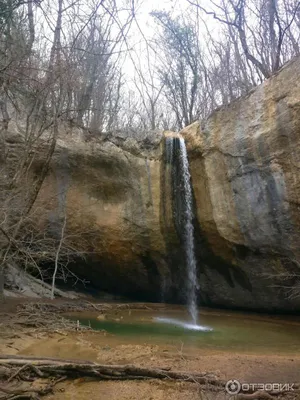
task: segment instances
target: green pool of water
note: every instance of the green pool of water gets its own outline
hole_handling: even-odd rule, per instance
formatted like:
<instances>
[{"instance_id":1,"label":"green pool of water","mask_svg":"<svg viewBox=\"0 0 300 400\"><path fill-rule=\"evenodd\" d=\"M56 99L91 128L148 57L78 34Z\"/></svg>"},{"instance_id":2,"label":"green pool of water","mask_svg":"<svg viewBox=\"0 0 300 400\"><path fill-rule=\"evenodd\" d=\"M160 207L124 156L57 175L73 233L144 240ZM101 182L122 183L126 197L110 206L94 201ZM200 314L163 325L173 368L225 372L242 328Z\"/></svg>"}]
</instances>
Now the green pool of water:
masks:
<instances>
[{"instance_id":1,"label":"green pool of water","mask_svg":"<svg viewBox=\"0 0 300 400\"><path fill-rule=\"evenodd\" d=\"M212 328L212 331L200 331L190 330L176 324L157 321L157 318L169 318L189 322L188 317L184 311L166 310L162 311L127 310L113 314L98 317L94 314L82 314L75 317L83 324L88 325L97 330L105 330L121 339L132 343L151 342L162 344L172 344L184 341L185 346L190 346L215 350L234 351L260 354L265 353L283 354L300 352L300 322L266 317L260 317L241 313L233 314L226 312L213 312L207 311L199 315L199 324Z\"/></svg>"}]
</instances>

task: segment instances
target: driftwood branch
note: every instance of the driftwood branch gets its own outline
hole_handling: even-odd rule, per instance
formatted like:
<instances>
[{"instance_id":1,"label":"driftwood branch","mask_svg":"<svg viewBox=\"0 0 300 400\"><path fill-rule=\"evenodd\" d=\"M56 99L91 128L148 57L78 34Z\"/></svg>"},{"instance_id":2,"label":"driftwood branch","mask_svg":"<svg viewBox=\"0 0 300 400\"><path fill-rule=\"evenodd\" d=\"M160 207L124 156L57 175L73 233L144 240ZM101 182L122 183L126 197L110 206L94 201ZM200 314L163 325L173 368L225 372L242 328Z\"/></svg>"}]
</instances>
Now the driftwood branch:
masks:
<instances>
[{"instance_id":1,"label":"driftwood branch","mask_svg":"<svg viewBox=\"0 0 300 400\"><path fill-rule=\"evenodd\" d=\"M74 360L68 360L49 358L42 358L6 355L0 357L0 400L15 400L19 399L34 400L38 400L43 396L52 392L55 385L65 379L73 379L78 377L99 380L137 380L158 379L183 381L197 383L201 385L211 385L216 390L224 390L225 382L219 380L213 374L204 372L188 372L172 371L168 368L150 368L140 367L133 365L103 365L88 361ZM15 389L8 386L17 380L32 382L40 377L50 381L46 386L40 389L29 386L29 388Z\"/></svg>"},{"instance_id":2,"label":"driftwood branch","mask_svg":"<svg viewBox=\"0 0 300 400\"><path fill-rule=\"evenodd\" d=\"M67 379L86 378L98 380L138 380L157 379L182 381L196 383L200 385L204 385L214 391L225 391L226 382L218 378L212 372L195 372L171 371L170 368L149 368L132 365L106 365L95 363L90 361L58 359L46 357L42 358L10 355L2 355L0 358L0 381L5 382L5 386L0 384L0 400L28 399L35 400L53 391L54 386L58 383ZM33 381L38 378L49 379L49 383L42 389L31 388L19 390L9 388L8 384L17 379L25 381ZM240 392L235 399L242 400L262 400L273 399L284 392L275 392L255 391ZM294 385L295 390L299 389L299 385Z\"/></svg>"},{"instance_id":3,"label":"driftwood branch","mask_svg":"<svg viewBox=\"0 0 300 400\"><path fill-rule=\"evenodd\" d=\"M138 367L134 365L104 365L86 361L74 360L65 360L46 358L40 358L9 356L0 356L0 367L3 366L11 368L13 372L9 381L17 377L19 373L26 371L32 377L59 377L64 376L68 378L83 377L87 377L94 378L98 380L125 380L158 379L181 380L189 382L196 382L200 384L210 384L216 386L224 387L226 383L214 377L211 373L201 372L189 372L171 371L167 369Z\"/></svg>"}]
</instances>

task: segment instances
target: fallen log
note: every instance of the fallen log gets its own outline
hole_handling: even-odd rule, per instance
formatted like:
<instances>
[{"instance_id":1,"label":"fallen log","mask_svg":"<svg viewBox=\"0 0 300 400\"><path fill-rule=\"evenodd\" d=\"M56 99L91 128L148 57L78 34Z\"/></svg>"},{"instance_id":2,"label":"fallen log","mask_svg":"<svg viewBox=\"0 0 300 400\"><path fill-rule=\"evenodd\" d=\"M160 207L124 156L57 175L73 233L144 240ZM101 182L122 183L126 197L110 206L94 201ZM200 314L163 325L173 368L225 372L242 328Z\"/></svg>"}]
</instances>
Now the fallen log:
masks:
<instances>
[{"instance_id":1,"label":"fallen log","mask_svg":"<svg viewBox=\"0 0 300 400\"><path fill-rule=\"evenodd\" d=\"M86 378L98 380L142 380L153 379L172 380L197 383L209 390L218 391L225 391L226 382L217 378L212 372L193 372L173 371L168 368L150 368L133 365L106 365L84 360L69 360L46 357L41 358L24 356L8 355L0 355L0 380L6 383L6 387L0 384L0 396L0 400L13 400L22 399L35 400L51 392L56 384L66 379ZM16 380L27 381L33 381L41 377L44 381L49 382L47 386L42 389L33 389L30 387L24 390L10 390L7 385ZM256 391L243 393L242 389L235 399L242 400L262 400L273 399L284 392L275 392ZM299 385L294 385L296 390L299 389ZM5 394L1 397L1 392Z\"/></svg>"},{"instance_id":2,"label":"fallen log","mask_svg":"<svg viewBox=\"0 0 300 400\"><path fill-rule=\"evenodd\" d=\"M172 371L168 369L139 367L134 365L104 365L88 361L55 359L51 358L42 358L19 356L11 356L0 356L0 366L5 367L5 374L7 377L7 368L11 368L12 372L11 376L15 378L20 374L24 374L24 372L31 377L40 377L42 376L46 378L63 376L69 378L87 377L99 380L121 380L160 379L179 380L189 382L195 382L201 384L208 384L220 387L225 387L225 382L219 379L210 373L204 372L190 372Z\"/></svg>"}]
</instances>

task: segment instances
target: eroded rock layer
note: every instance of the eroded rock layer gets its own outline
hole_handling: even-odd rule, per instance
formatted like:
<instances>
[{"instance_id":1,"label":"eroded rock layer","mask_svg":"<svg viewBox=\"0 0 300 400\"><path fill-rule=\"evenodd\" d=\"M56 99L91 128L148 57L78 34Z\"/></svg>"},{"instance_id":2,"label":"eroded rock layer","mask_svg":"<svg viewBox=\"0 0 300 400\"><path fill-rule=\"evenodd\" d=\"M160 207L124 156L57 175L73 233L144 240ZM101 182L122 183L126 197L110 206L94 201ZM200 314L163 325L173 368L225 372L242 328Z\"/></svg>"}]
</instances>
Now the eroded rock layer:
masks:
<instances>
[{"instance_id":1,"label":"eroded rock layer","mask_svg":"<svg viewBox=\"0 0 300 400\"><path fill-rule=\"evenodd\" d=\"M249 309L295 311L300 309L300 298L296 296L299 279L300 196L300 62L298 58L247 96L215 112L205 121L191 125L182 131L188 147L196 215L195 224L200 302L209 305ZM174 214L174 180L171 175L176 166L167 159L164 139L162 133L150 133L139 139L120 135L83 142L73 130L67 137L59 141L51 169L36 204L44 213L39 219L40 229L55 227L55 217L66 206L67 231L72 237L73 244L86 253L85 261L74 262L71 266L78 275L87 279L99 288L113 292L147 300L183 301L184 269L180 236Z\"/></svg>"},{"instance_id":2,"label":"eroded rock layer","mask_svg":"<svg viewBox=\"0 0 300 400\"><path fill-rule=\"evenodd\" d=\"M249 95L215 112L203 124L195 123L181 132L189 145L191 170L197 207L198 223L202 234L213 253L231 265L227 274L222 274L227 270L216 260L216 267L219 273L207 263L201 271L202 296L209 302L221 305L263 309L299 309L300 303L296 296L299 292L300 253L300 78L300 61L296 59L273 77L257 88Z\"/></svg>"}]
</instances>

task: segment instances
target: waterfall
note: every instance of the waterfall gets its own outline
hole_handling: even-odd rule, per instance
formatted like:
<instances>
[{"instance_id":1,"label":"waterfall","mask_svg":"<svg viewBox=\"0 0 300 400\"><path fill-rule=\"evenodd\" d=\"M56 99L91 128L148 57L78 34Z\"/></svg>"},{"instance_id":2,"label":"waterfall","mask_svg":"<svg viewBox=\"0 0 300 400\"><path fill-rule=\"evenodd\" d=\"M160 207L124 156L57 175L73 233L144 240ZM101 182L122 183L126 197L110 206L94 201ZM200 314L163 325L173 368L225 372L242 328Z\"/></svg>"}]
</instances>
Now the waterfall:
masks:
<instances>
[{"instance_id":1,"label":"waterfall","mask_svg":"<svg viewBox=\"0 0 300 400\"><path fill-rule=\"evenodd\" d=\"M184 295L193 324L197 325L197 270L195 254L194 233L193 218L194 220L193 205L193 200L188 158L187 152L184 139L179 137L167 137L165 144L165 170L166 174L165 179L165 187L167 191L172 197L171 201L166 201L164 210L165 218L169 227L171 228L171 224L168 218L171 216L178 236L180 241L184 257L185 268L183 276L185 291ZM170 230L168 234L172 234Z\"/></svg>"},{"instance_id":2,"label":"waterfall","mask_svg":"<svg viewBox=\"0 0 300 400\"><path fill-rule=\"evenodd\" d=\"M198 284L197 283L197 268L195 254L194 233L193 220L194 216L193 211L193 202L191 182L191 178L189 170L189 164L184 138L179 138L180 146L180 158L183 181L184 201L184 239L185 237L184 247L186 260L187 276L187 305L194 324L197 325L197 295L196 293Z\"/></svg>"}]
</instances>

